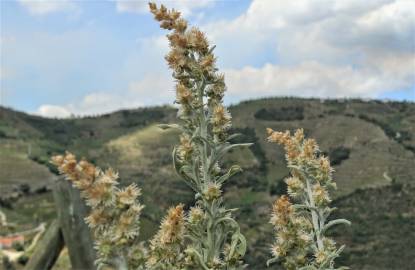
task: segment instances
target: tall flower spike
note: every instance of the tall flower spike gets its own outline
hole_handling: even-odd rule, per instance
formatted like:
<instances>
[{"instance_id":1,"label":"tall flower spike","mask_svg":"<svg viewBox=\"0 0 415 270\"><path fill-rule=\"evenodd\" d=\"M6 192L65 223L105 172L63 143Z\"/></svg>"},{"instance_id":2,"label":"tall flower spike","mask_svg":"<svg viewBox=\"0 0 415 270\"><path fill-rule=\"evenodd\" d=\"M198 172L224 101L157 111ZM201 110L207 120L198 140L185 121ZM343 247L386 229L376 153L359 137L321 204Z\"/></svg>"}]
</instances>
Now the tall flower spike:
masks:
<instances>
[{"instance_id":1,"label":"tall flower spike","mask_svg":"<svg viewBox=\"0 0 415 270\"><path fill-rule=\"evenodd\" d=\"M240 171L240 167L235 165L227 170L220 168L222 158L229 150L241 146L246 146L250 144L231 144L227 141L229 137L228 133L231 126L231 115L223 104L223 98L226 88L223 75L217 73L216 58L213 53L214 46L210 45L204 33L194 26L190 28L185 20L181 18L177 11L166 9L162 4L159 8L156 4L150 3L150 10L161 27L171 31L167 36L170 43L170 51L166 57L167 64L173 71L173 76L176 80L176 101L179 105L180 128L183 132L180 138L180 145L175 148L173 155L175 170L195 192L196 205L192 207L187 219L185 249L189 269L239 269L243 267L242 259L246 250L246 242L244 237L240 232L238 223L232 218L231 211L224 208L222 186L231 176ZM154 265L158 264L156 259Z\"/></svg>"},{"instance_id":2,"label":"tall flower spike","mask_svg":"<svg viewBox=\"0 0 415 270\"><path fill-rule=\"evenodd\" d=\"M267 129L269 141L283 145L286 152L286 159L292 176L286 179L288 196L284 195L276 200L272 212L271 219L275 232L275 241L272 247L271 253L273 257L268 263L279 261L287 270L296 269L325 270L344 269L334 267L334 261L340 254L344 247L336 248L333 240L325 236L327 229L336 224L350 224L348 220L341 219L326 221L333 209L328 206L330 202L329 190L336 187L331 174L333 170L328 159L320 155L317 143L312 139L304 139L304 130L298 129L292 137L290 132L276 132L271 129ZM298 202L298 204L291 203Z\"/></svg>"},{"instance_id":3,"label":"tall flower spike","mask_svg":"<svg viewBox=\"0 0 415 270\"><path fill-rule=\"evenodd\" d=\"M103 171L85 160L77 161L75 156L68 152L63 156L60 155L52 157L51 163L57 166L60 173L63 174L72 182L73 186L80 190L87 203L92 209L85 221L91 229L94 235L96 249L98 258L96 263L100 266L108 265L120 269L143 269L144 265L145 250L142 246L138 239L140 224L140 217L143 206L139 203L138 198L140 194L140 190L134 183L123 189L118 188L118 173L111 169ZM135 253L131 253L130 250L135 250Z\"/></svg>"}]
</instances>

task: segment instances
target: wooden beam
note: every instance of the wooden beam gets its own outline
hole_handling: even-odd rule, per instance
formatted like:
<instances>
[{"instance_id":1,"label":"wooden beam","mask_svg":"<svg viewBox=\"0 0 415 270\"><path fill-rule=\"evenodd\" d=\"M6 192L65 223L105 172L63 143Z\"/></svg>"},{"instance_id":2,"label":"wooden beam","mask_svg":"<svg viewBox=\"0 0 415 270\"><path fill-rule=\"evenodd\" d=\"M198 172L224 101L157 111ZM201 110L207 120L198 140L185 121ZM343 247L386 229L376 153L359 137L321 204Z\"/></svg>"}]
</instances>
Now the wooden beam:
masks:
<instances>
[{"instance_id":1,"label":"wooden beam","mask_svg":"<svg viewBox=\"0 0 415 270\"><path fill-rule=\"evenodd\" d=\"M34 251L26 265L25 264L24 270L47 270L51 269L58 258L64 246L64 242L63 237L61 231L59 227L59 222L56 220L54 220L46 231L43 236L39 242L36 246Z\"/></svg>"},{"instance_id":2,"label":"wooden beam","mask_svg":"<svg viewBox=\"0 0 415 270\"><path fill-rule=\"evenodd\" d=\"M66 247L67 246L71 263L73 269L85 269L92 270L97 268L94 263L95 259L95 251L93 247L93 239L90 231L84 220L89 210L80 196L79 190L73 188L70 182L62 177L55 184L53 190L54 198L57 209L58 218Z\"/></svg>"}]
</instances>

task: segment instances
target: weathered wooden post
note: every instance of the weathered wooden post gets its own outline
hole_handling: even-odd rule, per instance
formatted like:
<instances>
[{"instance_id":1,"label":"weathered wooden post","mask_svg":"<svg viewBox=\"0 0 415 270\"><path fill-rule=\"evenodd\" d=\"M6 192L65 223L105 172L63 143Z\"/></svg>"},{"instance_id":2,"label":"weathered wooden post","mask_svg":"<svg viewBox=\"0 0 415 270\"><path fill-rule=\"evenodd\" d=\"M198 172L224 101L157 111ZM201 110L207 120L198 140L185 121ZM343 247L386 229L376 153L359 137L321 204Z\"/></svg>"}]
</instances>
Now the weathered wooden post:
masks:
<instances>
[{"instance_id":1,"label":"weathered wooden post","mask_svg":"<svg viewBox=\"0 0 415 270\"><path fill-rule=\"evenodd\" d=\"M59 223L63 236L66 247L67 246L72 267L72 269L81 270L91 270L96 269L94 262L96 257L94 252L92 235L88 227L85 223L84 218L88 214L88 209L80 195L79 190L73 188L70 182L61 177L55 184L53 190L54 198L57 209Z\"/></svg>"},{"instance_id":2,"label":"weathered wooden post","mask_svg":"<svg viewBox=\"0 0 415 270\"><path fill-rule=\"evenodd\" d=\"M60 229L58 220L54 220L46 231L37 245L35 250L27 264L25 266L24 270L48 270L52 268L62 250L64 246L64 242L61 230Z\"/></svg>"}]
</instances>

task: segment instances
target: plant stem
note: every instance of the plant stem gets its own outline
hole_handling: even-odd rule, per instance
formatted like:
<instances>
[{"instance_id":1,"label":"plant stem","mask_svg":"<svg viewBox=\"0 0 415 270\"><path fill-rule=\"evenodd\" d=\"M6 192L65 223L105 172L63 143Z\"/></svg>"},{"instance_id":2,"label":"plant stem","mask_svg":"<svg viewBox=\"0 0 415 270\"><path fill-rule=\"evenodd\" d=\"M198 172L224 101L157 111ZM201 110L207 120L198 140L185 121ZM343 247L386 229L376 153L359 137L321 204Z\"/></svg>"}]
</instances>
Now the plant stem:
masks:
<instances>
[{"instance_id":1,"label":"plant stem","mask_svg":"<svg viewBox=\"0 0 415 270\"><path fill-rule=\"evenodd\" d=\"M310 182L308 178L306 178L307 194L310 206L311 206L311 212L313 228L314 232L317 242L317 246L319 250L322 250L323 249L323 245L322 241L320 237L320 227L317 213L315 209L315 204L311 188L311 186Z\"/></svg>"},{"instance_id":2,"label":"plant stem","mask_svg":"<svg viewBox=\"0 0 415 270\"><path fill-rule=\"evenodd\" d=\"M208 138L208 131L207 129L208 125L205 112L205 107L203 103L203 97L205 85L204 78L202 82L198 88L198 98L201 104L201 107L199 111L199 119L200 125L199 136L203 139L203 143L199 146L199 150L201 154L201 165L203 169L203 185L205 189L210 182L209 168L208 155L208 146L206 142ZM204 199L203 200L204 205L207 210L209 218L206 229L207 235L207 247L208 251L207 256L207 262L212 261L215 256L215 252L216 234L214 233L215 221L217 213L216 212L216 208L213 201L208 201Z\"/></svg>"}]
</instances>

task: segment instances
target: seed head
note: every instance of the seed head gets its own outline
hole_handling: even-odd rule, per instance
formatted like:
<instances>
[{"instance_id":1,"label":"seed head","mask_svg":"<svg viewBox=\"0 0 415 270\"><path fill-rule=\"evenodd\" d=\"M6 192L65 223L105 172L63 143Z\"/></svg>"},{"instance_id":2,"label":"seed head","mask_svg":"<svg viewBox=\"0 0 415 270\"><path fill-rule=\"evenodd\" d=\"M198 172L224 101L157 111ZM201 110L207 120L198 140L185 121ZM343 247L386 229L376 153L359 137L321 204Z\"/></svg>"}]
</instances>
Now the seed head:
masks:
<instances>
[{"instance_id":1,"label":"seed head","mask_svg":"<svg viewBox=\"0 0 415 270\"><path fill-rule=\"evenodd\" d=\"M162 245L166 244L170 244L175 242L182 241L184 233L184 226L185 222L184 219L184 215L183 204L180 204L175 207L170 208L167 215L162 222L159 233L159 240Z\"/></svg>"},{"instance_id":2,"label":"seed head","mask_svg":"<svg viewBox=\"0 0 415 270\"><path fill-rule=\"evenodd\" d=\"M304 185L302 181L297 177L290 177L285 180L285 181L287 185L287 191L290 196L295 197L299 196L299 195L303 194L304 190Z\"/></svg>"},{"instance_id":3,"label":"seed head","mask_svg":"<svg viewBox=\"0 0 415 270\"><path fill-rule=\"evenodd\" d=\"M189 212L189 215L188 220L190 224L197 224L203 220L204 214L203 210L200 207L196 206L197 207L192 207Z\"/></svg>"},{"instance_id":4,"label":"seed head","mask_svg":"<svg viewBox=\"0 0 415 270\"><path fill-rule=\"evenodd\" d=\"M180 161L184 162L185 161L190 160L193 152L193 146L191 140L191 138L186 134L182 134L180 137L180 144L178 148L177 154Z\"/></svg>"},{"instance_id":5,"label":"seed head","mask_svg":"<svg viewBox=\"0 0 415 270\"><path fill-rule=\"evenodd\" d=\"M315 140L313 139L305 139L303 143L303 155L305 159L309 159L309 160L314 158L315 156L315 154L318 149L318 147Z\"/></svg>"},{"instance_id":6,"label":"seed head","mask_svg":"<svg viewBox=\"0 0 415 270\"><path fill-rule=\"evenodd\" d=\"M141 195L141 191L137 186L136 184L132 184L127 187L118 191L116 194L117 198L117 201L125 205L131 205L135 203L137 198L137 197Z\"/></svg>"},{"instance_id":7,"label":"seed head","mask_svg":"<svg viewBox=\"0 0 415 270\"><path fill-rule=\"evenodd\" d=\"M315 184L313 187L313 197L315 201L316 205L320 206L322 205L326 205L331 201L330 199L327 191L326 188L325 188L319 184Z\"/></svg>"},{"instance_id":8,"label":"seed head","mask_svg":"<svg viewBox=\"0 0 415 270\"><path fill-rule=\"evenodd\" d=\"M273 209L271 217L271 221L270 221L274 226L279 227L286 225L289 221L294 210L288 196L284 195L283 195L276 200L273 205Z\"/></svg>"},{"instance_id":9,"label":"seed head","mask_svg":"<svg viewBox=\"0 0 415 270\"><path fill-rule=\"evenodd\" d=\"M207 201L212 201L219 198L221 195L222 194L221 187L219 184L215 183L209 183L207 187L203 194Z\"/></svg>"},{"instance_id":10,"label":"seed head","mask_svg":"<svg viewBox=\"0 0 415 270\"><path fill-rule=\"evenodd\" d=\"M224 105L218 104L213 110L212 116L210 121L212 125L212 129L213 133L220 135L224 134L231 126L231 116L227 109L223 106Z\"/></svg>"}]
</instances>

